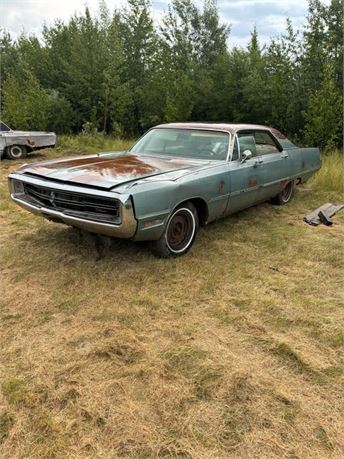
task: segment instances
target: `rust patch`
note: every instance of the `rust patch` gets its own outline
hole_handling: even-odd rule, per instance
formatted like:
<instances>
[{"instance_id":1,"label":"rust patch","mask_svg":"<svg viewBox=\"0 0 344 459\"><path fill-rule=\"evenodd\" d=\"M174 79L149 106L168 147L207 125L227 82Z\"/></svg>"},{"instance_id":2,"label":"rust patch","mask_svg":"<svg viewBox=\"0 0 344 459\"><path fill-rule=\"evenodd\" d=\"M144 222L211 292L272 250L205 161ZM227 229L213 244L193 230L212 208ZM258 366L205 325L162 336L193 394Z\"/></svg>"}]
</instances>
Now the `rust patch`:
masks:
<instances>
[{"instance_id":1,"label":"rust patch","mask_svg":"<svg viewBox=\"0 0 344 459\"><path fill-rule=\"evenodd\" d=\"M225 183L222 179L219 183L219 189L220 193L223 193L225 188Z\"/></svg>"},{"instance_id":2,"label":"rust patch","mask_svg":"<svg viewBox=\"0 0 344 459\"><path fill-rule=\"evenodd\" d=\"M251 188L256 186L257 185L257 181L251 177L250 177L248 181L248 188Z\"/></svg>"},{"instance_id":3,"label":"rust patch","mask_svg":"<svg viewBox=\"0 0 344 459\"><path fill-rule=\"evenodd\" d=\"M35 141L31 139L28 139L27 142L30 146L35 146Z\"/></svg>"},{"instance_id":4,"label":"rust patch","mask_svg":"<svg viewBox=\"0 0 344 459\"><path fill-rule=\"evenodd\" d=\"M124 155L107 156L90 155L90 156L49 161L35 164L31 164L21 167L20 172L34 173L40 175L46 175L54 179L98 186L113 186L118 183L161 173L169 172L196 167L200 164L196 161L168 158L160 158L152 156L129 154L122 154Z\"/></svg>"}]
</instances>

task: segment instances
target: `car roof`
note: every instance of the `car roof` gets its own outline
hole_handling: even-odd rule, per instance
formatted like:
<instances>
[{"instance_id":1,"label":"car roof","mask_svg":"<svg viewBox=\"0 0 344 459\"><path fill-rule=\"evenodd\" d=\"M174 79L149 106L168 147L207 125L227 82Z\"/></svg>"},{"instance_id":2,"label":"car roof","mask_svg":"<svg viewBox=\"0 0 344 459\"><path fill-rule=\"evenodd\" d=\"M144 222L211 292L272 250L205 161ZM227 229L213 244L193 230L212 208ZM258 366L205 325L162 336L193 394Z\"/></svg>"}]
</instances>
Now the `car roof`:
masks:
<instances>
[{"instance_id":1,"label":"car roof","mask_svg":"<svg viewBox=\"0 0 344 459\"><path fill-rule=\"evenodd\" d=\"M244 124L230 123L192 122L185 122L181 123L174 123L160 124L154 128L172 128L191 129L214 130L229 132L234 134L238 131L245 130L267 130L271 132L274 136L280 139L284 139L286 138L281 132L274 128L270 126L261 125L255 124Z\"/></svg>"}]
</instances>

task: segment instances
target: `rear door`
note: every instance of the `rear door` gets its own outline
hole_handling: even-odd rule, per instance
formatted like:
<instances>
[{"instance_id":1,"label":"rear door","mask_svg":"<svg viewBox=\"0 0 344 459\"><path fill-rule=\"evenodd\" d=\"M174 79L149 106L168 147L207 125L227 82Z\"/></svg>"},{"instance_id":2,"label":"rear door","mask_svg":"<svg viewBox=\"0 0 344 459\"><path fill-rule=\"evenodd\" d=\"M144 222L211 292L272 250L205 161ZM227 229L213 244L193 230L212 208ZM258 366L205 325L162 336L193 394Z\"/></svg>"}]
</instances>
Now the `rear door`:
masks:
<instances>
[{"instance_id":1,"label":"rear door","mask_svg":"<svg viewBox=\"0 0 344 459\"><path fill-rule=\"evenodd\" d=\"M278 194L285 185L285 181L290 177L292 170L292 163L287 150L283 150L282 146L278 142L269 131L259 130L255 130L254 135L257 152L259 159L259 164L257 168L259 172L259 180L262 186L260 192L260 196L261 200L266 200Z\"/></svg>"}]
</instances>

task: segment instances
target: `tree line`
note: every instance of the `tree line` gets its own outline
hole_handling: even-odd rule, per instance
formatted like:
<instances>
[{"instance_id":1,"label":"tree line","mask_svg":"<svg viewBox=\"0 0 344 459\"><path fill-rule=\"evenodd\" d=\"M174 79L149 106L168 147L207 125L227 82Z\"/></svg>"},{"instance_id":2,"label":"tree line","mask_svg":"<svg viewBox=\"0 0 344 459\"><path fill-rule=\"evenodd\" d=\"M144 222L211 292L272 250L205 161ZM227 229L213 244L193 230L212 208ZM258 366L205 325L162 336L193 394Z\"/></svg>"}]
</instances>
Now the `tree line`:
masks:
<instances>
[{"instance_id":1,"label":"tree line","mask_svg":"<svg viewBox=\"0 0 344 459\"><path fill-rule=\"evenodd\" d=\"M323 149L342 145L343 29L343 0L332 0L327 6L319 0L309 0L308 11L303 30L294 30L291 20L286 20L286 27L282 34L262 47L255 29L246 48L230 46L230 26L220 21L216 0L204 0L203 7L198 7L193 0L172 0L160 24L154 24L149 0L128 0L125 7L110 13L104 0L100 2L97 14L92 15L87 7L82 14L76 14L67 22L56 20L52 26L44 26L41 37L22 35L16 39L4 31L1 36L1 117L14 128L52 130L61 133L86 131L101 132L120 137L136 137L152 126L162 122L185 121L214 121L255 123L272 125L303 145L317 145Z\"/></svg>"}]
</instances>

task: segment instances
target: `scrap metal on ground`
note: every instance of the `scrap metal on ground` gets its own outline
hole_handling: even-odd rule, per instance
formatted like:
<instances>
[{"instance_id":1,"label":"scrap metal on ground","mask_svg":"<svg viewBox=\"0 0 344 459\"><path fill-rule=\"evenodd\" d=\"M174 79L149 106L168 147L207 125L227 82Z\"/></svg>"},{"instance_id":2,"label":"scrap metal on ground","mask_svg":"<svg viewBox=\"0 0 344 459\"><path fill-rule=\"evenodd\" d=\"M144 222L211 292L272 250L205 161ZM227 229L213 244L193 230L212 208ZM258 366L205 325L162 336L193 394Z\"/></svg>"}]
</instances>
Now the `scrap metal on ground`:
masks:
<instances>
[{"instance_id":1,"label":"scrap metal on ground","mask_svg":"<svg viewBox=\"0 0 344 459\"><path fill-rule=\"evenodd\" d=\"M316 226L322 223L328 226L333 224L331 217L335 215L336 213L344 208L344 204L334 205L330 203L326 203L315 210L303 218L305 222L312 226Z\"/></svg>"}]
</instances>

